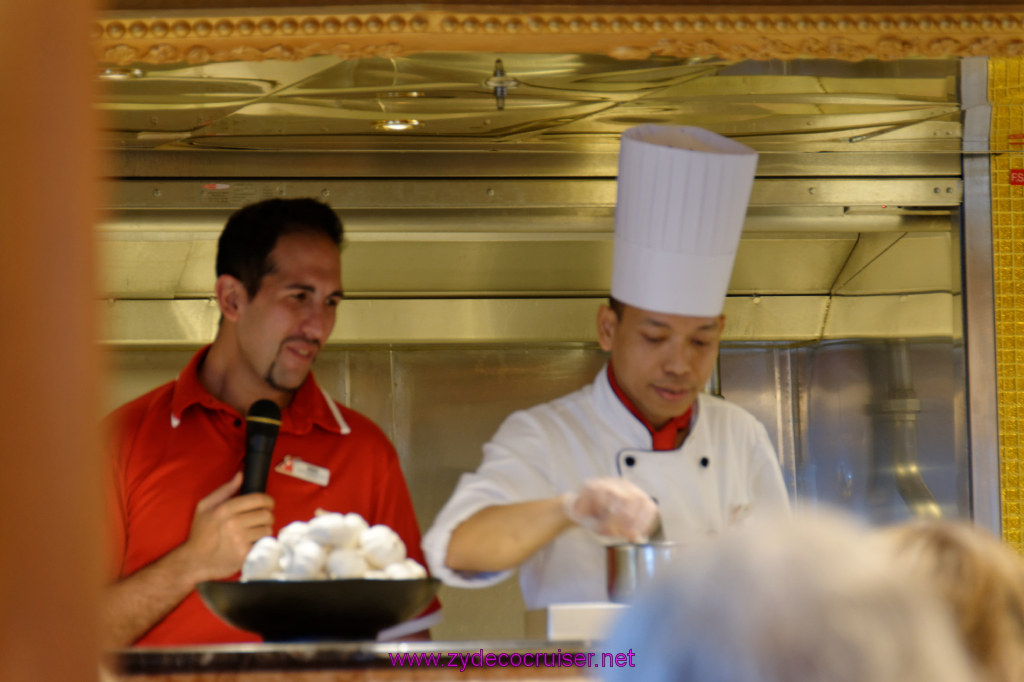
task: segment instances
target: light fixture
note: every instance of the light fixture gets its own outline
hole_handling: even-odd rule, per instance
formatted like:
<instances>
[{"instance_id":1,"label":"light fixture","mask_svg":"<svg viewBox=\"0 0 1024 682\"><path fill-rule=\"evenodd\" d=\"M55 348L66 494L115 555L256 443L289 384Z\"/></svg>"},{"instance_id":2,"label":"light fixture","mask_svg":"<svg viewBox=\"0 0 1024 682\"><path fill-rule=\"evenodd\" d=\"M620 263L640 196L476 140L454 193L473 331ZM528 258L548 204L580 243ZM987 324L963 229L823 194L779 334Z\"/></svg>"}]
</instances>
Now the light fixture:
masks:
<instances>
[{"instance_id":1,"label":"light fixture","mask_svg":"<svg viewBox=\"0 0 1024 682\"><path fill-rule=\"evenodd\" d=\"M407 131L420 126L421 122L414 119L391 119L387 120L380 120L375 123L375 129L391 132L400 132Z\"/></svg>"},{"instance_id":2,"label":"light fixture","mask_svg":"<svg viewBox=\"0 0 1024 682\"><path fill-rule=\"evenodd\" d=\"M381 97L392 98L415 98L424 97L425 93L421 91L410 90L408 91L390 91L379 94Z\"/></svg>"},{"instance_id":3,"label":"light fixture","mask_svg":"<svg viewBox=\"0 0 1024 682\"><path fill-rule=\"evenodd\" d=\"M100 72L97 77L101 80L108 81L120 81L137 79L142 78L147 74L141 69L137 68L115 67L109 67Z\"/></svg>"},{"instance_id":4,"label":"light fixture","mask_svg":"<svg viewBox=\"0 0 1024 682\"><path fill-rule=\"evenodd\" d=\"M507 75L501 59L496 59L494 63L494 68L492 76L484 84L493 90L496 106L499 111L504 109L505 105L506 97L510 88L518 87L519 81L513 77Z\"/></svg>"}]
</instances>

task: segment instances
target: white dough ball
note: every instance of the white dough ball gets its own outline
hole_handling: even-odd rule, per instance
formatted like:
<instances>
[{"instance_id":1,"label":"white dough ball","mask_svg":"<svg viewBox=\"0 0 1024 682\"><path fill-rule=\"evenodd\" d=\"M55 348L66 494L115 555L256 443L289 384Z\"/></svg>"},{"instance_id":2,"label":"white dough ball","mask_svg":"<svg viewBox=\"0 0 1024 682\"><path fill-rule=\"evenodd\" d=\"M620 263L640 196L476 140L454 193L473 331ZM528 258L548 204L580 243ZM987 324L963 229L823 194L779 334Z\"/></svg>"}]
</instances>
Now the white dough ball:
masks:
<instances>
[{"instance_id":1,"label":"white dough ball","mask_svg":"<svg viewBox=\"0 0 1024 682\"><path fill-rule=\"evenodd\" d=\"M384 570L385 576L389 579L393 579L400 580L409 578L408 570L404 563L405 562L397 562L387 566Z\"/></svg>"},{"instance_id":2,"label":"white dough ball","mask_svg":"<svg viewBox=\"0 0 1024 682\"><path fill-rule=\"evenodd\" d=\"M326 552L320 544L310 539L305 539L298 542L287 555L287 559L281 563L282 572L288 580L310 580L321 579L326 576Z\"/></svg>"},{"instance_id":3,"label":"white dough ball","mask_svg":"<svg viewBox=\"0 0 1024 682\"><path fill-rule=\"evenodd\" d=\"M362 578L368 569L367 561L358 550L346 548L341 548L331 551L327 558L327 568L329 577L333 579Z\"/></svg>"},{"instance_id":4,"label":"white dough ball","mask_svg":"<svg viewBox=\"0 0 1024 682\"><path fill-rule=\"evenodd\" d=\"M425 578L427 575L426 570L417 562L411 558L407 558L403 561L394 563L387 566L384 570L385 575L391 579L414 579Z\"/></svg>"},{"instance_id":5,"label":"white dough ball","mask_svg":"<svg viewBox=\"0 0 1024 682\"><path fill-rule=\"evenodd\" d=\"M382 569L393 563L403 561L406 556L406 548L398 534L386 525L379 524L366 529L360 536L359 546L371 567L378 569Z\"/></svg>"},{"instance_id":6,"label":"white dough ball","mask_svg":"<svg viewBox=\"0 0 1024 682\"><path fill-rule=\"evenodd\" d=\"M308 522L307 531L307 536L325 547L341 546L348 538L348 528L343 513L321 513Z\"/></svg>"},{"instance_id":7,"label":"white dough ball","mask_svg":"<svg viewBox=\"0 0 1024 682\"><path fill-rule=\"evenodd\" d=\"M380 524L371 527L362 516L354 512L345 514L317 509L313 518L307 522L296 521L283 526L276 540L268 536L255 543L243 566L242 579L310 580L359 578L376 579L416 579L426 577L427 573L423 566L407 557L406 547L398 534L386 525Z\"/></svg>"},{"instance_id":8,"label":"white dough ball","mask_svg":"<svg viewBox=\"0 0 1024 682\"><path fill-rule=\"evenodd\" d=\"M303 540L307 539L308 533L308 523L303 521L295 521L283 527L278 534L278 542L285 547L293 548Z\"/></svg>"},{"instance_id":9,"label":"white dough ball","mask_svg":"<svg viewBox=\"0 0 1024 682\"><path fill-rule=\"evenodd\" d=\"M423 566L415 560L411 558L406 558L403 563L406 568L408 579L420 579L427 578L428 574L424 566Z\"/></svg>"},{"instance_id":10,"label":"white dough ball","mask_svg":"<svg viewBox=\"0 0 1024 682\"><path fill-rule=\"evenodd\" d=\"M360 514L353 512L345 514L346 523L355 537L355 543L358 544L359 538L364 531L368 529L369 525L365 519Z\"/></svg>"},{"instance_id":11,"label":"white dough ball","mask_svg":"<svg viewBox=\"0 0 1024 682\"><path fill-rule=\"evenodd\" d=\"M278 571L281 550L278 541L270 536L259 539L252 547L245 558L241 571L241 581L274 579Z\"/></svg>"}]
</instances>

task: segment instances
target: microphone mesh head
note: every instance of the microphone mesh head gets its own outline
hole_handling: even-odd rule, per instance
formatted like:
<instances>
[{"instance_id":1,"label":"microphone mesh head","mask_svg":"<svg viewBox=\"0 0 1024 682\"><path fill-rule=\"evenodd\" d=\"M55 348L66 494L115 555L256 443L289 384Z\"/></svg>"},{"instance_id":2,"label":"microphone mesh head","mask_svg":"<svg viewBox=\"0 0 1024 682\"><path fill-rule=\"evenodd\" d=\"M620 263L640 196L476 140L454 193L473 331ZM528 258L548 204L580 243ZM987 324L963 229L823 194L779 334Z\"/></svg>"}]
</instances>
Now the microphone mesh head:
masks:
<instances>
[{"instance_id":1,"label":"microphone mesh head","mask_svg":"<svg viewBox=\"0 0 1024 682\"><path fill-rule=\"evenodd\" d=\"M246 420L250 422L254 422L269 423L280 427L281 415L280 409L277 404L270 400L266 399L261 399L252 404L246 416Z\"/></svg>"}]
</instances>

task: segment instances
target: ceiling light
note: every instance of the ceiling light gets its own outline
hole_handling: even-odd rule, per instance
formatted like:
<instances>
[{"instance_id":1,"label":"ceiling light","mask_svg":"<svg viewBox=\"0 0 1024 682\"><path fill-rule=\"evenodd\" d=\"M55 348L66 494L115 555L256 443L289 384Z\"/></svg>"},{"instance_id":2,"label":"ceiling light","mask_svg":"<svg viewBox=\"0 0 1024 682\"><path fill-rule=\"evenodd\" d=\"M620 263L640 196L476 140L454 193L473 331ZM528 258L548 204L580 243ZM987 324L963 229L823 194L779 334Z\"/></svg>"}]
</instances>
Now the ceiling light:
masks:
<instances>
[{"instance_id":1,"label":"ceiling light","mask_svg":"<svg viewBox=\"0 0 1024 682\"><path fill-rule=\"evenodd\" d=\"M111 81L119 81L136 79L145 77L145 72L141 69L137 68L115 67L111 67L105 69L97 75L100 80Z\"/></svg>"},{"instance_id":2,"label":"ceiling light","mask_svg":"<svg viewBox=\"0 0 1024 682\"><path fill-rule=\"evenodd\" d=\"M389 120L381 120L376 122L375 127L379 130L383 130L391 132L400 132L410 130L420 126L421 122L414 119L393 119Z\"/></svg>"}]
</instances>

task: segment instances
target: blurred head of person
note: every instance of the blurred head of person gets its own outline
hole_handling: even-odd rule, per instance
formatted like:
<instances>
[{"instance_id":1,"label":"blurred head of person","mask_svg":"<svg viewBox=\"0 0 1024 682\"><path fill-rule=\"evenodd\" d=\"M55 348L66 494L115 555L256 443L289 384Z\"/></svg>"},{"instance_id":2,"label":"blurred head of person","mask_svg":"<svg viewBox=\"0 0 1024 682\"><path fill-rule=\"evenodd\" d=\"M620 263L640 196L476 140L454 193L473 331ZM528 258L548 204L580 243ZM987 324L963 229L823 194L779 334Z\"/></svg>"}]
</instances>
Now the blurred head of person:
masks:
<instances>
[{"instance_id":1,"label":"blurred head of person","mask_svg":"<svg viewBox=\"0 0 1024 682\"><path fill-rule=\"evenodd\" d=\"M952 609L965 644L987 682L1015 682L1024 679L1024 557L982 528L965 521L939 520L919 520L905 523L886 529L884 535L894 548L897 559L936 590Z\"/></svg>"},{"instance_id":2,"label":"blurred head of person","mask_svg":"<svg viewBox=\"0 0 1024 682\"><path fill-rule=\"evenodd\" d=\"M833 512L754 521L688 550L688 554L665 579L654 585L622 616L603 648L608 651L634 652L635 668L603 668L607 681L625 680L715 682L964 682L976 679L948 612L932 593L915 585L874 533Z\"/></svg>"}]
</instances>

